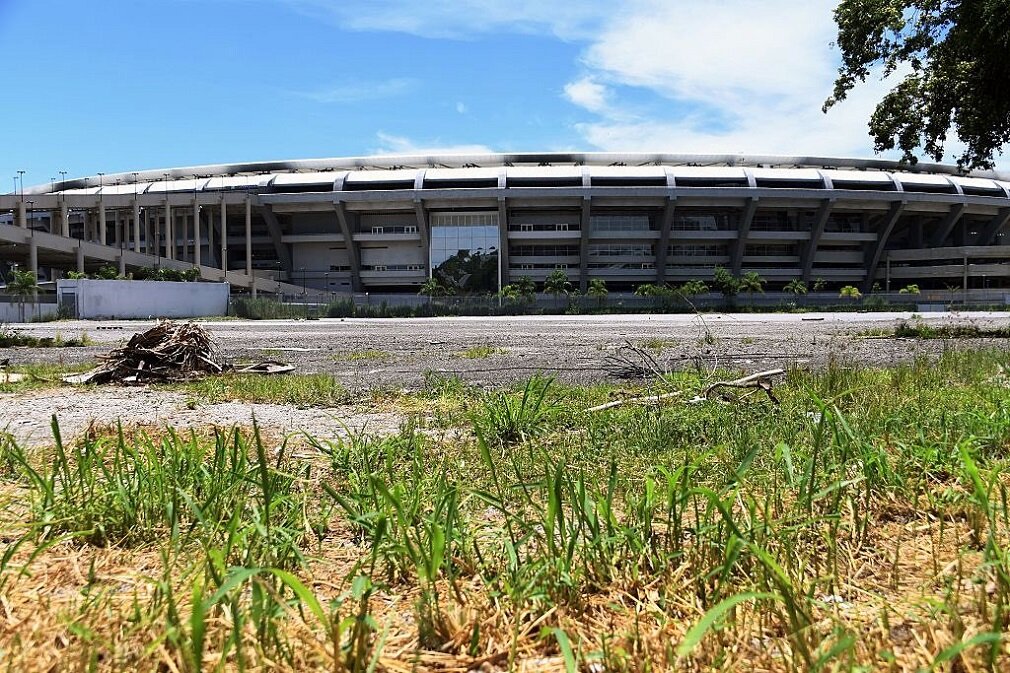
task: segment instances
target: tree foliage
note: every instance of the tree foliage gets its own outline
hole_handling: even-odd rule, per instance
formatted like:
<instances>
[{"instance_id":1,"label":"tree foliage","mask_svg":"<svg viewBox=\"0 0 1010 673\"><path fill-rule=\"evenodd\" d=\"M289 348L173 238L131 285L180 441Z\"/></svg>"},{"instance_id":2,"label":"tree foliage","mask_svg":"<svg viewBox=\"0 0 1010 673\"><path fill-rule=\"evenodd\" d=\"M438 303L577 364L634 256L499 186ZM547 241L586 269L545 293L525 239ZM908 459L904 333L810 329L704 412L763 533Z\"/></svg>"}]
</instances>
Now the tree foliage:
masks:
<instances>
[{"instance_id":1,"label":"tree foliage","mask_svg":"<svg viewBox=\"0 0 1010 673\"><path fill-rule=\"evenodd\" d=\"M808 288L806 283L799 279L793 279L783 287L783 291L799 296L806 295L808 292Z\"/></svg>"},{"instance_id":2,"label":"tree foliage","mask_svg":"<svg viewBox=\"0 0 1010 673\"><path fill-rule=\"evenodd\" d=\"M544 292L548 294L557 295L569 293L572 289L572 285L568 278L567 273L563 270L559 269L555 269L548 274L544 283Z\"/></svg>"},{"instance_id":3,"label":"tree foliage","mask_svg":"<svg viewBox=\"0 0 1010 673\"><path fill-rule=\"evenodd\" d=\"M825 111L846 97L851 90L877 72L902 78L879 102L868 124L877 151L900 150L904 160L915 164L917 149L936 161L942 161L951 130L965 146L957 161L962 168L993 168L995 157L1010 140L1010 19L1010 0L842 0L833 13L838 27L837 43L843 58L832 96L824 103Z\"/></svg>"},{"instance_id":4,"label":"tree foliage","mask_svg":"<svg viewBox=\"0 0 1010 673\"><path fill-rule=\"evenodd\" d=\"M728 270L720 265L714 268L713 283L714 287L727 298L735 296L740 290L740 279L735 276Z\"/></svg>"}]
</instances>

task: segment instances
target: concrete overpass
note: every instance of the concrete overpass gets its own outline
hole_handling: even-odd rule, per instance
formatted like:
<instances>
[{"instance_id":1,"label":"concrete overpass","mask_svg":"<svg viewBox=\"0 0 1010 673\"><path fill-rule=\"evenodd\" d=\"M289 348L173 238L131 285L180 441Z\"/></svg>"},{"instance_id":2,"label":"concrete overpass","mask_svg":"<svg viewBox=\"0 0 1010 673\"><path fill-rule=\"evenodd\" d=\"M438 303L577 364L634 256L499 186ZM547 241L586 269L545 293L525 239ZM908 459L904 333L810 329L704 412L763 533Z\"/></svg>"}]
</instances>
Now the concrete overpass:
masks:
<instances>
[{"instance_id":1,"label":"concrete overpass","mask_svg":"<svg viewBox=\"0 0 1010 673\"><path fill-rule=\"evenodd\" d=\"M180 198L156 199L151 197L83 196L56 194L35 194L30 196L0 195L0 213L6 211L13 214L8 223L0 223L0 259L14 262L38 274L40 268L51 268L63 271L93 272L104 265L114 265L122 276L139 269L163 268L181 270L198 269L201 280L224 281L255 296L260 292L293 294L305 291L302 287L277 280L271 272L253 269L252 213L255 197L242 195L212 199L222 220L217 222L210 221L208 198L186 200L190 211L184 215L179 212L184 205ZM228 204L234 207L233 212L244 213L245 226L242 241L220 233L227 230ZM237 245L245 254L246 265L239 269L228 268L229 246ZM209 256L206 251L214 242L216 232L221 247ZM180 222L184 223L180 232L174 229ZM206 257L217 264L204 264ZM207 229L201 234L201 221Z\"/></svg>"}]
</instances>

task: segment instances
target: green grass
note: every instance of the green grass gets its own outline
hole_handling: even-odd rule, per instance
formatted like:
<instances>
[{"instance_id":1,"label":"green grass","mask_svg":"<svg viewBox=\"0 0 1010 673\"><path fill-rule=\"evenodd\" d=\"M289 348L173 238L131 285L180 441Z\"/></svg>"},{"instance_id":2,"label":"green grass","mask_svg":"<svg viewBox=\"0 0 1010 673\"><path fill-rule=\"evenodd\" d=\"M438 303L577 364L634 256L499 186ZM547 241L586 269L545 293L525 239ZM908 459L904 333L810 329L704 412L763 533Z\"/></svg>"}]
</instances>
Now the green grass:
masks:
<instances>
[{"instance_id":1,"label":"green grass","mask_svg":"<svg viewBox=\"0 0 1010 673\"><path fill-rule=\"evenodd\" d=\"M1010 327L1002 326L987 327L969 323L949 324L938 324L917 320L913 322L902 321L893 327L878 327L862 330L856 335L863 337L887 337L921 339L968 339L991 338L1010 338Z\"/></svg>"},{"instance_id":2,"label":"green grass","mask_svg":"<svg viewBox=\"0 0 1010 673\"><path fill-rule=\"evenodd\" d=\"M347 389L330 374L294 374L271 376L247 374L227 374L221 376L209 377L192 382L167 386L172 389L181 389L199 402L212 403L231 401L241 401L276 404L287 404L302 407L332 407L348 403L350 399Z\"/></svg>"},{"instance_id":3,"label":"green grass","mask_svg":"<svg viewBox=\"0 0 1010 673\"><path fill-rule=\"evenodd\" d=\"M671 339L655 338L649 338L640 342L640 347L645 349L654 351L658 353L665 349L676 345L676 341Z\"/></svg>"},{"instance_id":4,"label":"green grass","mask_svg":"<svg viewBox=\"0 0 1010 673\"><path fill-rule=\"evenodd\" d=\"M15 364L4 370L11 373L23 375L24 380L12 383L8 383L0 376L0 393L14 393L37 389L63 385L61 379L64 375L84 371L91 367L91 364L69 365L61 363L38 363L25 365Z\"/></svg>"},{"instance_id":5,"label":"green grass","mask_svg":"<svg viewBox=\"0 0 1010 673\"><path fill-rule=\"evenodd\" d=\"M585 409L611 398L653 392L647 387L567 386L539 376L495 392L481 391L455 378L429 376L426 389L396 401L414 417L392 436L346 433L337 441L308 440L311 451L292 452L244 432L151 436L114 433L31 453L0 436L0 478L12 494L2 520L16 548L1 559L0 581L18 619L53 617L52 626L24 631L19 641L0 633L0 647L15 668L74 623L60 655L74 662L96 657L115 669L154 669L166 655L179 670L222 667L355 671L382 670L389 661L409 670L476 669L487 660L498 668L606 671L727 670L820 671L1007 670L1010 658L1003 634L1010 625L1010 392L1007 351L946 349L941 356L881 370L834 362L822 371L792 370L775 388L778 406L759 394L731 403L689 401L711 381L689 372L672 374L655 389L684 391L661 407L627 405L592 414ZM17 608L23 567L35 574L73 554L99 559L107 548L145 556L149 590L81 597L82 586L72 573L46 575L76 599L51 607L34 599ZM104 565L77 563L88 587L99 586ZM261 377L298 388L307 384L294 377Z\"/></svg>"},{"instance_id":6,"label":"green grass","mask_svg":"<svg viewBox=\"0 0 1010 673\"><path fill-rule=\"evenodd\" d=\"M470 347L457 353L457 356L463 359L477 360L490 358L490 357L507 353L507 349L488 345L481 345Z\"/></svg>"},{"instance_id":7,"label":"green grass","mask_svg":"<svg viewBox=\"0 0 1010 673\"><path fill-rule=\"evenodd\" d=\"M81 347L95 345L95 343L84 330L76 337L65 338L58 330L54 337L38 337L24 333L14 328L1 327L0 332L0 348L22 347L45 348Z\"/></svg>"},{"instance_id":8,"label":"green grass","mask_svg":"<svg viewBox=\"0 0 1010 673\"><path fill-rule=\"evenodd\" d=\"M356 362L379 361L385 361L391 359L392 355L386 351L374 349L363 349L361 350L351 351L335 354L332 358L338 362Z\"/></svg>"}]
</instances>

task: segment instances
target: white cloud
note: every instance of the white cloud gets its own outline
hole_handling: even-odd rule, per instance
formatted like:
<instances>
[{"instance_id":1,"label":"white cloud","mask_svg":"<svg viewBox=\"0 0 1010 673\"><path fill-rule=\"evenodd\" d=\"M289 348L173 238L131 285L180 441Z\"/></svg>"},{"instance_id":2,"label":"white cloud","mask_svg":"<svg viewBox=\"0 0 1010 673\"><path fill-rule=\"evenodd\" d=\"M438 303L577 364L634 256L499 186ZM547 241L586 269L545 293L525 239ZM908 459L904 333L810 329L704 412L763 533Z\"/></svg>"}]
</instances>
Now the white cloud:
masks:
<instances>
[{"instance_id":1,"label":"white cloud","mask_svg":"<svg viewBox=\"0 0 1010 673\"><path fill-rule=\"evenodd\" d=\"M458 114L466 114L468 111L467 107L462 101L457 101L455 105L455 108Z\"/></svg>"},{"instance_id":2,"label":"white cloud","mask_svg":"<svg viewBox=\"0 0 1010 673\"><path fill-rule=\"evenodd\" d=\"M598 117L575 125L585 141L597 148L607 150L657 150L691 153L727 153L871 156L873 145L867 134L867 121L876 101L888 88L885 83L871 82L853 92L850 98L825 115L819 109L831 90L838 59L830 44L835 31L830 0L797 3L793 0L726 0L706 3L639 0L591 41L582 58L590 73L567 85L564 96ZM640 114L632 102L636 88L666 99L668 113ZM601 92L585 88L585 81L609 83Z\"/></svg>"},{"instance_id":3,"label":"white cloud","mask_svg":"<svg viewBox=\"0 0 1010 673\"><path fill-rule=\"evenodd\" d=\"M418 81L410 78L394 78L383 81L373 82L352 81L340 83L312 90L290 92L294 95L317 102L327 104L354 103L394 97L408 93L418 87Z\"/></svg>"},{"instance_id":4,"label":"white cloud","mask_svg":"<svg viewBox=\"0 0 1010 673\"><path fill-rule=\"evenodd\" d=\"M552 34L567 40L583 38L596 32L600 23L610 18L614 5L603 0L583 0L567 3L552 3L541 0L412 0L385 0L379 3L372 0L283 0L299 10L333 21L349 30L402 32L429 38L469 39L482 34L509 32L533 34Z\"/></svg>"},{"instance_id":5,"label":"white cloud","mask_svg":"<svg viewBox=\"0 0 1010 673\"><path fill-rule=\"evenodd\" d=\"M491 153L495 151L484 144L446 144L437 139L420 142L403 136L399 136L380 131L376 135L381 145L370 152L381 155L386 154L400 155L407 154L483 154Z\"/></svg>"},{"instance_id":6,"label":"white cloud","mask_svg":"<svg viewBox=\"0 0 1010 673\"><path fill-rule=\"evenodd\" d=\"M566 84L564 88L564 96L572 103L595 113L606 113L609 108L609 91L606 86L596 81L591 77L584 77L578 80Z\"/></svg>"}]
</instances>

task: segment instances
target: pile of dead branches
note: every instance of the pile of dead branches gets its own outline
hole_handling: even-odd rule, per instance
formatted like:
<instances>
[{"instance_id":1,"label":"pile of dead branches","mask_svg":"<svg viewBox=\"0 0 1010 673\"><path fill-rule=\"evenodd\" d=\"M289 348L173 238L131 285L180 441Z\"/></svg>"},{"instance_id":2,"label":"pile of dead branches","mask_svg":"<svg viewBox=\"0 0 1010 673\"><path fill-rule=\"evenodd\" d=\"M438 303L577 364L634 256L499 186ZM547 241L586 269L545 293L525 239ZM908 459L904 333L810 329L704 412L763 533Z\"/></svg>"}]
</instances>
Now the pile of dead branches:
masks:
<instances>
[{"instance_id":1,"label":"pile of dead branches","mask_svg":"<svg viewBox=\"0 0 1010 673\"><path fill-rule=\"evenodd\" d=\"M205 375L222 373L227 367L207 330L193 322L180 323L164 321L147 331L135 334L125 346L116 349L102 358L104 362L92 371L82 376L81 383L158 383L183 381L201 377Z\"/></svg>"}]
</instances>

